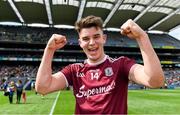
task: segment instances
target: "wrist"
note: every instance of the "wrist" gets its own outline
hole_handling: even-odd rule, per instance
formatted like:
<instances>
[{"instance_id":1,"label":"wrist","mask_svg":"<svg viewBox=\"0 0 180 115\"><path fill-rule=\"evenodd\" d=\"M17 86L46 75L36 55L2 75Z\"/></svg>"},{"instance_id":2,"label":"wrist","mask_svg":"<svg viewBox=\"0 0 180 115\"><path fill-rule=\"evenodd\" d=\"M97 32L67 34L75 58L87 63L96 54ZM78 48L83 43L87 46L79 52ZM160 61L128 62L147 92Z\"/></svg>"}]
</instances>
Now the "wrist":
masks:
<instances>
[{"instance_id":1,"label":"wrist","mask_svg":"<svg viewBox=\"0 0 180 115\"><path fill-rule=\"evenodd\" d=\"M143 34L136 39L138 43L139 42L144 41L144 40L148 40L149 38L147 34L145 33Z\"/></svg>"},{"instance_id":2,"label":"wrist","mask_svg":"<svg viewBox=\"0 0 180 115\"><path fill-rule=\"evenodd\" d=\"M47 46L45 47L45 51L55 52L55 49Z\"/></svg>"}]
</instances>

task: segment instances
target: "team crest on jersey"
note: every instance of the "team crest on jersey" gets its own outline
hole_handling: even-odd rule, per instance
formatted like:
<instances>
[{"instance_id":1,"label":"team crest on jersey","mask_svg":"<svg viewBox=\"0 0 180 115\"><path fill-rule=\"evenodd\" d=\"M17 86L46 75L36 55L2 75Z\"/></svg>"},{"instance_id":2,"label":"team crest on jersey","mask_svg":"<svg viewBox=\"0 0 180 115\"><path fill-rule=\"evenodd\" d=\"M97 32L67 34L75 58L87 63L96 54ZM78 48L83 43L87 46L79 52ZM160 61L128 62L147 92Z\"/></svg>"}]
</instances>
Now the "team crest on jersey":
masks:
<instances>
[{"instance_id":1,"label":"team crest on jersey","mask_svg":"<svg viewBox=\"0 0 180 115\"><path fill-rule=\"evenodd\" d=\"M112 67L107 67L105 70L105 75L108 76L112 76L113 74L113 72Z\"/></svg>"}]
</instances>

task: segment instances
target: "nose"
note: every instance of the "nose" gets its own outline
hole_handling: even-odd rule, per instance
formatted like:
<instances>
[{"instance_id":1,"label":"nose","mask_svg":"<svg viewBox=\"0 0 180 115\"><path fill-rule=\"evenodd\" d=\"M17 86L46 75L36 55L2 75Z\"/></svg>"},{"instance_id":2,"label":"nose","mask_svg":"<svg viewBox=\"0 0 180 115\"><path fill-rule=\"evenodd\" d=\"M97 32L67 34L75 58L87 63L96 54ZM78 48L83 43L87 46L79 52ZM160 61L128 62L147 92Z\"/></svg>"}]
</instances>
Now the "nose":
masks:
<instances>
[{"instance_id":1,"label":"nose","mask_svg":"<svg viewBox=\"0 0 180 115\"><path fill-rule=\"evenodd\" d=\"M95 44L95 40L94 39L90 39L89 44L91 45Z\"/></svg>"}]
</instances>

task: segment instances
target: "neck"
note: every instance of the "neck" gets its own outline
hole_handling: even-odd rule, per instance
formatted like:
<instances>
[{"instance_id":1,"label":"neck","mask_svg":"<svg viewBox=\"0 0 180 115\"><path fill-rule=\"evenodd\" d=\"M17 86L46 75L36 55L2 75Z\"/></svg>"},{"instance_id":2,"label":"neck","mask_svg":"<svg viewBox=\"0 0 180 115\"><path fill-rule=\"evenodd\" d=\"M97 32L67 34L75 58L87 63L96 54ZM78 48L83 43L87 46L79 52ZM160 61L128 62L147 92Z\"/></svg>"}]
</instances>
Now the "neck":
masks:
<instances>
[{"instance_id":1,"label":"neck","mask_svg":"<svg viewBox=\"0 0 180 115\"><path fill-rule=\"evenodd\" d=\"M103 61L106 55L104 53L99 59L95 60L87 59L87 63L95 65L94 64L96 65L97 64L102 62L100 61Z\"/></svg>"}]
</instances>

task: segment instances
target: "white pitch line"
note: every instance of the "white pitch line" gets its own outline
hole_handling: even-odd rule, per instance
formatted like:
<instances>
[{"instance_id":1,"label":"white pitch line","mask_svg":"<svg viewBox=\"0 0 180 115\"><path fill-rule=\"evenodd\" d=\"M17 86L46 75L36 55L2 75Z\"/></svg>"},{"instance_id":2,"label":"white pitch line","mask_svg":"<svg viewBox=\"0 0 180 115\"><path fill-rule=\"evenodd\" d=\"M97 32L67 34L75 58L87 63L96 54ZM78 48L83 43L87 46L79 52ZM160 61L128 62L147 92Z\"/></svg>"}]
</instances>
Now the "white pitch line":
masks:
<instances>
[{"instance_id":1,"label":"white pitch line","mask_svg":"<svg viewBox=\"0 0 180 115\"><path fill-rule=\"evenodd\" d=\"M54 109L55 107L60 94L60 90L58 94L59 95L57 95L52 107L49 115L53 115Z\"/></svg>"}]
</instances>

